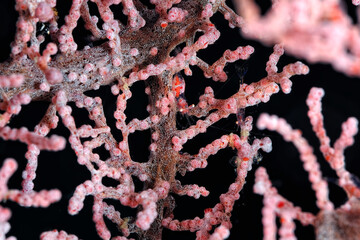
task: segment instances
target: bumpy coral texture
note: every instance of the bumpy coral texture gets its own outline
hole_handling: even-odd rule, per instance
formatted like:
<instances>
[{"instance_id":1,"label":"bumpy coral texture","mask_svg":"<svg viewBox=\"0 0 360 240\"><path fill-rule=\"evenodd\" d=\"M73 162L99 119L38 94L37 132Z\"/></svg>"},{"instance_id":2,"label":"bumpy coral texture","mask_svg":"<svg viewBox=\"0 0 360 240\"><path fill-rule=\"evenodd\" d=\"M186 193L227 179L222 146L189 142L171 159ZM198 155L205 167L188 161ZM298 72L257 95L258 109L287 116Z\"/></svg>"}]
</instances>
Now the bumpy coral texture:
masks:
<instances>
[{"instance_id":1,"label":"bumpy coral texture","mask_svg":"<svg viewBox=\"0 0 360 240\"><path fill-rule=\"evenodd\" d=\"M262 114L259 119L257 124L260 129L266 128L270 130L276 131L283 136L285 140L293 143L300 153L300 158L303 163L304 168L308 173L312 188L315 192L317 201L316 203L320 211L316 216L310 213L302 212L300 208L295 206L290 202L278 194L277 190L272 186L265 169L261 166L255 173L256 178L254 188L255 193L264 195L263 223L264 225L264 239L274 239L276 236L276 229L275 216L279 215L281 225L279 232L280 238L291 239L295 238L294 230L295 226L293 220L297 219L304 225L313 225L316 230L316 239L357 239L360 237L359 226L360 221L359 214L359 201L360 191L357 180L350 172L345 169L345 165L344 152L345 148L354 144L354 136L358 131L358 120L352 117L342 124L342 131L340 136L331 147L329 138L324 127L323 117L321 111L321 99L324 94L324 90L320 88L312 88L307 99L307 104L309 108L308 114L315 133L320 141L320 150L326 160L339 178L338 183L341 188L347 193L348 199L342 206L335 210L333 205L330 201L328 195L328 184L324 179L320 170L320 166L313 152L312 148L308 143L301 135L301 131L292 129L291 127L285 120L274 115Z\"/></svg>"},{"instance_id":2,"label":"bumpy coral texture","mask_svg":"<svg viewBox=\"0 0 360 240\"><path fill-rule=\"evenodd\" d=\"M21 186L9 187L11 179L22 159L4 158L0 172L0 201L12 201L23 207L50 207L65 198L69 199L67 210L70 215L79 215L92 204L92 218L99 238L119 240L132 239L161 239L165 233L190 231L198 239L224 239L231 236L233 208L244 187L248 173L263 153L272 151L272 143L269 137L252 135L253 119L244 109L268 102L272 96L280 91L287 94L292 91L292 76L308 74L309 68L300 61L283 66L279 70L277 65L285 50L313 62L320 61L330 62L338 70L353 76L359 76L359 33L336 1L304 1L298 4L285 0L276 1L267 15L261 16L257 7L251 0L234 1L238 16L225 0L75 0L71 1L41 0L15 0L15 9L18 15L14 38L11 44L10 58L0 64L0 139L7 141L17 141L26 146L25 159ZM349 202L336 211L327 197L326 182L321 177L318 165L298 132L292 130L281 120L264 116L259 121L259 127L275 128L281 126L286 128L285 138L297 144L317 197L317 205L322 211L316 216L302 212L280 196L271 185L263 168L257 170L255 191L265 195L264 221L264 239L275 239L275 214L280 215L282 225L279 235L284 239L294 239L292 218L297 218L304 224L314 224L318 239L325 239L328 235L332 237L341 232L358 236L357 229L345 223L358 212L357 199L360 191L344 167L343 149L352 143L352 137L356 131L356 119L348 120L338 141L331 148L319 115L319 98L322 90L312 90L313 112L310 118L321 143L321 152L339 176L340 186L348 192ZM198 216L183 217L181 210L177 210L180 200L191 198L198 200L215 197L207 188L184 179L209 167L213 155L219 155L228 149L235 155L232 162L234 177L210 206L206 203ZM81 176L84 180L72 190L71 196L63 196L59 189L42 190L37 181L38 166L42 165L41 156L54 152L60 156L65 147L73 150L73 159L67 158L60 161L76 161L86 173ZM224 32L237 26L245 36L274 44L265 67L265 77L243 81L246 69L244 62L249 61L255 49L250 45L231 47L217 55L213 50L224 46L219 43ZM233 121L237 128L232 132L223 133L195 151L187 150L198 138L227 119ZM0 205L0 239L14 240L16 236L9 237L11 209ZM145 87L140 92L147 97L146 114L142 117L130 117L129 109L139 108L134 102L140 83ZM217 96L219 90L208 85L230 82L229 69L233 69L237 85L230 96L223 98ZM46 228L39 239L82 239L65 229L53 230ZM40 118L36 114L22 115L28 106L38 106L39 101L47 106ZM190 90L187 83L203 81L209 83L194 94L191 101L187 100ZM148 141L148 156L136 160L133 146L140 145ZM31 127L19 127L12 121L20 116L24 122L34 118L40 119ZM132 141L133 135L149 133L137 141ZM46 181L51 183L51 175L63 170L54 168ZM179 119L187 119L189 123L179 127ZM330 10L314 11L324 5L330 6ZM224 21L228 23L229 28L217 27ZM337 230L331 233L328 229L335 226ZM294 39L301 40L301 44L294 44ZM112 110L107 108L112 98ZM230 165L227 158L221 164ZM208 178L219 178L220 174ZM71 179L79 176L65 176ZM82 27L84 34L78 32ZM308 49L315 46L314 51Z\"/></svg>"}]
</instances>

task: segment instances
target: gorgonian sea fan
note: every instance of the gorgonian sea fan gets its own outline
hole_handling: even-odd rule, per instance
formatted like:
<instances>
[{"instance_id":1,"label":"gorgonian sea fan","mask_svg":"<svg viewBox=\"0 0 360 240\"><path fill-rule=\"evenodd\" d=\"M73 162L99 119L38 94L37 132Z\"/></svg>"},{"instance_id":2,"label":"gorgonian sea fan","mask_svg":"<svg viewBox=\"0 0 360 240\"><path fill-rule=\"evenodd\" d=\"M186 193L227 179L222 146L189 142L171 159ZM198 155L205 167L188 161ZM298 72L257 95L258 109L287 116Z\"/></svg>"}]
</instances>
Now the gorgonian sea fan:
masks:
<instances>
[{"instance_id":1,"label":"gorgonian sea fan","mask_svg":"<svg viewBox=\"0 0 360 240\"><path fill-rule=\"evenodd\" d=\"M148 4L129 0L74 0L66 13L62 15L60 4L50 0L40 2L36 1L18 0L14 6L19 15L14 40L11 45L11 59L0 64L1 108L0 135L3 140L17 140L27 145L25 156L27 164L22 175L22 190L8 189L7 181L16 169L15 159L6 159L1 170L1 199L14 201L23 206L46 206L59 200L61 193L57 190L35 191L34 181L41 150L58 151L65 147L65 138L49 133L64 125L68 130L68 141L75 154L78 163L88 169L90 177L78 186L69 201L68 212L73 215L80 212L88 195L93 196L93 219L99 236L103 239L122 239L136 233L142 238L160 239L163 227L175 231L189 230L196 233L198 239L222 239L227 237L232 225L230 219L232 210L259 149L270 152L271 142L269 138L249 139L253 118L249 116L240 121L240 133L225 134L203 147L193 154L182 151L184 145L203 133L214 124L250 106L269 101L271 95L281 90L286 93L290 92L292 83L289 79L292 75L307 74L308 68L299 62L285 66L280 73L276 65L284 51L282 44L276 45L266 65L267 76L261 80L241 85L236 93L225 99L216 98L213 89L209 86L202 90L196 105L192 106L185 101L186 86L176 79L178 72L189 77L197 66L206 78L224 83L228 77L223 68L229 63L248 59L254 50L251 46L238 47L232 50L226 50L210 65L198 53L214 44L220 38L220 33L211 18L216 12L229 22L230 27L241 27L244 21L221 0L204 1L152 1ZM174 196L207 197L210 191L196 184L182 184L178 178L207 165L207 159L225 148L233 148L236 152L236 176L234 181L220 197L218 203L204 209L202 216L180 221L174 213L175 203ZM10 120L21 112L23 106L38 101L50 102L45 113L33 129L13 127ZM144 92L148 96L147 117L128 119L126 111L133 95L133 86L142 81L145 85ZM143 131L150 131L149 157L140 162L133 159L129 144L131 135ZM106 115L102 98L95 94L103 86L111 86L111 92L116 98L113 116ZM175 125L178 112L197 119L195 124L180 129ZM79 49L75 34L78 25L83 23L88 32L83 45ZM120 205L138 210L133 218L124 217L117 209ZM0 208L4 213L1 223L4 227L3 237L9 229L8 220L11 216L7 208ZM80 120L74 117L77 108L88 112L87 124L79 124ZM42 234L42 238L56 239L68 234L62 231L50 231ZM118 228L120 233L110 233L103 216ZM96 151L100 148L107 153L104 157ZM135 182L139 182L142 189L135 189ZM106 178L116 184L106 185ZM179 50L172 52L178 46Z\"/></svg>"}]
</instances>

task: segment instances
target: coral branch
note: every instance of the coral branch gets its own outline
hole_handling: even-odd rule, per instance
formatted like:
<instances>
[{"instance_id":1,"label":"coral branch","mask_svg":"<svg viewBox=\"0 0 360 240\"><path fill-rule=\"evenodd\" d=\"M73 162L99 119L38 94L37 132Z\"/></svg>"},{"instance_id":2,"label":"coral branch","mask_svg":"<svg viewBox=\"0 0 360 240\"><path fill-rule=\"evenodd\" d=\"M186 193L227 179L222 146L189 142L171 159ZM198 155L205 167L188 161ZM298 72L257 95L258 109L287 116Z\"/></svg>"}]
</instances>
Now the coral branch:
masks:
<instances>
[{"instance_id":1,"label":"coral branch","mask_svg":"<svg viewBox=\"0 0 360 240\"><path fill-rule=\"evenodd\" d=\"M275 239L276 233L275 214L280 216L280 222L283 224L279 231L281 237L287 237L295 238L294 232L295 226L290 220L297 218L305 225L312 224L316 229L317 239L355 239L360 236L358 230L359 217L357 215L359 211L359 197L360 189L351 174L345 168L344 153L344 149L354 143L353 136L358 132L358 121L354 118L349 118L342 126L342 132L340 137L335 143L333 149L330 145L330 140L327 136L323 124L323 116L321 113L321 103L320 101L324 94L324 90L319 88L312 88L306 101L309 108L308 114L315 133L320 141L320 149L333 170L337 173L339 180L339 186L345 190L348 196L348 201L341 207L335 210L333 205L328 198L328 191L327 182L324 180L312 148L302 136L300 130L293 130L289 124L283 119L266 114L262 114L257 123L258 128L276 131L283 136L285 140L293 143L300 153L300 158L304 164L304 168L309 174L309 180L316 195L317 201L317 206L321 209L315 218L312 214L309 221L296 217L299 213L290 212L284 207L289 205L293 208L292 204L278 195L276 189L271 187L271 183L264 168L259 168L256 172L256 183L253 190L257 193L264 195L263 224L264 224L264 239ZM348 222L351 217L355 224ZM337 229L334 231L328 232L329 229ZM342 232L341 237L339 232Z\"/></svg>"}]
</instances>

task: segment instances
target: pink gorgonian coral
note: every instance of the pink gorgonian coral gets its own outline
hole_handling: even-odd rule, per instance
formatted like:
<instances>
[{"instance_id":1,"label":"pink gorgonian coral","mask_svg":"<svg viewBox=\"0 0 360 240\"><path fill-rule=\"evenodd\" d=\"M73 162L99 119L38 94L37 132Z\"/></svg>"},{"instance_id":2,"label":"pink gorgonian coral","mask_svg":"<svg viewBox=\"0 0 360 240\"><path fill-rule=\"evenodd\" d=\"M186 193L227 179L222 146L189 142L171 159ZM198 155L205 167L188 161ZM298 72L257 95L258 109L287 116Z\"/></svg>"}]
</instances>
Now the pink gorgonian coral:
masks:
<instances>
[{"instance_id":1,"label":"pink gorgonian coral","mask_svg":"<svg viewBox=\"0 0 360 240\"><path fill-rule=\"evenodd\" d=\"M338 184L347 194L349 200L336 210L333 204L329 201L328 194L328 186L327 182L323 177L316 157L313 152L313 149L303 137L300 130L294 130L285 120L274 115L262 114L257 122L257 126L261 129L268 129L277 132L282 135L285 140L293 143L300 153L300 158L303 163L303 167L308 173L309 180L316 196L317 201L316 204L320 211L317 215L300 211L300 207L295 207L291 202L282 197L272 185L266 172L265 168L261 167L255 173L256 178L254 188L254 192L264 195L263 221L264 229L264 239L270 240L276 238L276 216L280 217L280 222L281 226L278 233L281 239L295 239L294 231L295 229L294 219L298 220L304 225L314 225L316 233L316 239L359 239L360 235L359 229L360 219L359 215L360 211L359 204L360 191L359 184L354 176L345 169L345 162L344 151L346 147L353 145L354 141L354 136L358 131L358 120L352 117L342 124L342 131L340 136L331 147L330 142L330 138L327 136L323 121L323 116L321 112L321 99L324 94L324 90L319 88L312 88L306 102L309 108L308 114L313 130L320 141L320 150L324 158L335 172L338 177Z\"/></svg>"},{"instance_id":2,"label":"pink gorgonian coral","mask_svg":"<svg viewBox=\"0 0 360 240\"><path fill-rule=\"evenodd\" d=\"M73 0L65 13L60 3L53 0L37 1L17 0L15 8L19 16L16 25L15 39L11 44L11 55L9 60L0 64L0 76L1 96L0 137L5 140L20 141L27 146L25 157L27 163L22 174L22 188L18 190L7 188L7 181L17 168L14 158L5 159L2 169L0 200L13 200L22 206L45 207L60 200L61 194L59 190L37 191L36 178L40 154L45 151L61 151L68 145L74 152L72 161L76 161L84 169L88 170L69 198L68 213L75 216L90 204L86 200L92 195L92 217L97 233L101 239L125 239L137 236L141 239L161 239L164 230L196 232L197 239L223 239L228 237L232 226L230 219L234 204L245 183L245 179L259 150L271 151L271 142L269 138L249 139L253 118L243 114L243 109L269 100L272 95L279 92L290 93L292 84L289 77L308 73L308 67L300 62L287 65L279 72L276 65L284 50L281 44L276 45L266 65L267 76L260 80L241 84L235 93L224 99L217 98L211 86L202 89L196 102L189 105L185 96L187 92L183 75L189 80L193 70L202 71L202 78L210 78L214 81L225 82L228 77L224 68L231 63L248 59L255 49L250 46L238 46L233 49L226 49L210 64L198 53L217 42L221 34L211 18L217 13L232 27L240 27L242 20L223 0L197 1L185 1L175 0L142 2L137 0ZM211 192L203 186L180 182L181 177L207 167L209 158L225 148L232 148L237 157L234 180L219 197L217 203L208 204L198 216L178 219L176 212L176 196L185 196L196 199L208 197ZM237 114L240 133L223 134L191 154L183 150L184 146L218 122ZM11 121L22 112L24 107L38 101L46 102L46 109L41 117L30 129L13 126ZM130 117L129 112L138 84L143 84L142 94L147 96L146 114L141 117ZM149 154L139 161L134 159L135 152L131 145L138 146L144 139L131 143L132 136L140 132L148 132ZM41 235L42 239L77 238L62 231L46 231ZM112 96L113 108L110 115L104 108L106 99L101 92L108 85ZM194 118L197 122L181 128L177 127L177 117L179 113L183 117ZM0 233L3 238L8 231L9 210L3 210L7 212L1 222L5 226ZM78 25L82 25L84 32L89 36L83 39L75 34ZM53 134L59 128L67 128L67 138ZM122 208L134 209L133 214L127 214ZM76 115L80 110L87 113L81 118ZM79 46L79 39L87 43ZM118 230L110 231L110 226ZM190 81L203 81L198 78Z\"/></svg>"},{"instance_id":3,"label":"pink gorgonian coral","mask_svg":"<svg viewBox=\"0 0 360 240\"><path fill-rule=\"evenodd\" d=\"M271 139L253 128L253 119L257 118L257 112L274 103L277 110L289 111L294 100L293 94L280 101L273 95L281 91L286 94L290 93L295 75L313 76L306 64L282 56L286 51L309 61L330 63L338 70L350 76L359 76L359 30L338 0L277 0L267 9L260 9L252 0L234 1L238 14L233 11L231 1L216 0L15 0L0 2L0 40L8 39L7 43L1 45L0 90L0 239L12 239L16 236L27 239L107 239L223 239L249 236L254 240L253 233L247 229L261 206L247 214L237 210L252 205L252 201L243 202L250 196L253 166L261 159L261 151L270 152L272 145ZM321 151L340 177L339 185L348 192L349 202L339 209L329 200L326 185L309 147L305 147L299 133L291 131L282 121L271 118L269 127L278 123L286 128L285 135L301 145L301 152L318 200L319 215L304 214L278 195L270 185L262 168L257 171L256 189L270 194L264 212L265 237L275 237L274 214L279 213L283 224L280 235L292 239L292 218L297 217L305 224L314 224L320 238L325 234L357 234L350 223L356 223L358 189L355 180L344 168L343 149L350 143L355 130L355 120L351 119L345 125L344 133L332 148L325 133L319 109L320 90L313 90L310 98L311 118L321 141ZM336 92L358 91L359 87L353 82L336 81ZM239 28L242 36L257 39L266 44L273 44L272 49L266 49L239 36ZM260 61L258 48L266 51ZM265 124L266 116L259 121ZM337 229L331 233L330 227Z\"/></svg>"}]
</instances>

